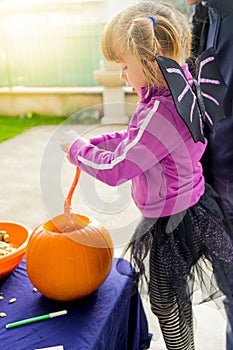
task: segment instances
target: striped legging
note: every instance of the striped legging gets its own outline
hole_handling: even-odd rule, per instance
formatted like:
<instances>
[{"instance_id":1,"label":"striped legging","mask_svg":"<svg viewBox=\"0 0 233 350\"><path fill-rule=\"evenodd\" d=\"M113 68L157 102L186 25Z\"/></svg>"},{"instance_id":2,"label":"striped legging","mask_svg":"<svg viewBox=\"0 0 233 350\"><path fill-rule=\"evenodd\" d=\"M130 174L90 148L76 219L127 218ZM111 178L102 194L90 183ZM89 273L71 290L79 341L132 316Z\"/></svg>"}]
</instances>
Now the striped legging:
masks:
<instances>
[{"instance_id":1,"label":"striped legging","mask_svg":"<svg viewBox=\"0 0 233 350\"><path fill-rule=\"evenodd\" d=\"M150 258L150 288L149 286L150 302L152 311L158 318L165 343L168 350L194 350L193 321L192 306L191 301L181 304L174 290L171 286L167 276L163 268L163 265L161 261L161 252L156 245L157 243L155 238L152 244ZM199 242L196 242L195 247L196 252L201 250ZM189 262L192 257L189 257Z\"/></svg>"}]
</instances>

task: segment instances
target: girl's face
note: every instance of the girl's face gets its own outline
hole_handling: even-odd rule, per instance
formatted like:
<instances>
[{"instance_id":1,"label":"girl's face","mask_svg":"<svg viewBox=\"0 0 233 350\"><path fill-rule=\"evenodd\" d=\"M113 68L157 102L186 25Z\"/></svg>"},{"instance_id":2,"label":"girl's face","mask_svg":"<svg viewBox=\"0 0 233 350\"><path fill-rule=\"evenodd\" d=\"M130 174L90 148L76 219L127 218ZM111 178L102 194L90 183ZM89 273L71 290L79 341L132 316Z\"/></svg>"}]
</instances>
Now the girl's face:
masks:
<instances>
[{"instance_id":1,"label":"girl's face","mask_svg":"<svg viewBox=\"0 0 233 350\"><path fill-rule=\"evenodd\" d=\"M121 66L121 74L120 76L121 80L125 82L127 86L131 86L133 91L137 93L140 97L140 91L142 87L146 87L148 85L145 77L140 66L139 65L136 59L133 55L129 54L126 58L125 60L120 62Z\"/></svg>"}]
</instances>

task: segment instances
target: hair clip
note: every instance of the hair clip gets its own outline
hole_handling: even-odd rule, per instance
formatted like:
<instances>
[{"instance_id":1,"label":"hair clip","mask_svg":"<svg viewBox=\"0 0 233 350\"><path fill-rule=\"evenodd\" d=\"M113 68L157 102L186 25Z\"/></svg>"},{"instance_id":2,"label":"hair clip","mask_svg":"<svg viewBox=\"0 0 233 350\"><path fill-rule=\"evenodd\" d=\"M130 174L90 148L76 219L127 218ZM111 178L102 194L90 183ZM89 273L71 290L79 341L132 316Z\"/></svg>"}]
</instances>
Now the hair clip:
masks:
<instances>
[{"instance_id":1,"label":"hair clip","mask_svg":"<svg viewBox=\"0 0 233 350\"><path fill-rule=\"evenodd\" d=\"M155 17L151 16L146 16L149 18L153 21L154 26L156 26L157 22Z\"/></svg>"}]
</instances>

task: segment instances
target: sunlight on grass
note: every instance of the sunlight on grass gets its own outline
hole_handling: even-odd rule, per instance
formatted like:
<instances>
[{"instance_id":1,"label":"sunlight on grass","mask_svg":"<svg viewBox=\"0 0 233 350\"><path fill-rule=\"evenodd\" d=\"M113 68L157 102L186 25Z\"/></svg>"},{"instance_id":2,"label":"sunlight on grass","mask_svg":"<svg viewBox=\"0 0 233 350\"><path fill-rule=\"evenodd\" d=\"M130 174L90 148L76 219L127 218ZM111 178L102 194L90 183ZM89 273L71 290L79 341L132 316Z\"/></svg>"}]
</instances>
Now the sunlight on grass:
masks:
<instances>
[{"instance_id":1,"label":"sunlight on grass","mask_svg":"<svg viewBox=\"0 0 233 350\"><path fill-rule=\"evenodd\" d=\"M62 117L50 116L40 115L33 113L25 113L25 114L18 116L13 117L5 116L0 116L0 142L7 140L21 133L26 130L36 126L43 125L57 125L61 123L65 120L66 120L66 117Z\"/></svg>"}]
</instances>

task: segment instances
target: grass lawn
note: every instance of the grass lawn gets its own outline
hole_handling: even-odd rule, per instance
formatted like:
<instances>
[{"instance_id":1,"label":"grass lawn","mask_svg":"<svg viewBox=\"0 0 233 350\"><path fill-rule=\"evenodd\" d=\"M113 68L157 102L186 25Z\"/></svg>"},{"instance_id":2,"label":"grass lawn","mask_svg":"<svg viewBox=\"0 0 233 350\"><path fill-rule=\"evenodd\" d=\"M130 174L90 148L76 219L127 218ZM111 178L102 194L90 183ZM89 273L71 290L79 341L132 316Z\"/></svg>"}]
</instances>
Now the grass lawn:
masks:
<instances>
[{"instance_id":1,"label":"grass lawn","mask_svg":"<svg viewBox=\"0 0 233 350\"><path fill-rule=\"evenodd\" d=\"M32 127L40 125L56 125L62 123L66 118L67 117L62 117L50 116L40 115L33 113L29 113L19 116L12 117L6 116L0 116L0 142L4 141L15 136Z\"/></svg>"}]
</instances>

